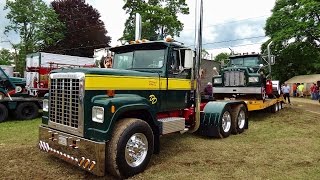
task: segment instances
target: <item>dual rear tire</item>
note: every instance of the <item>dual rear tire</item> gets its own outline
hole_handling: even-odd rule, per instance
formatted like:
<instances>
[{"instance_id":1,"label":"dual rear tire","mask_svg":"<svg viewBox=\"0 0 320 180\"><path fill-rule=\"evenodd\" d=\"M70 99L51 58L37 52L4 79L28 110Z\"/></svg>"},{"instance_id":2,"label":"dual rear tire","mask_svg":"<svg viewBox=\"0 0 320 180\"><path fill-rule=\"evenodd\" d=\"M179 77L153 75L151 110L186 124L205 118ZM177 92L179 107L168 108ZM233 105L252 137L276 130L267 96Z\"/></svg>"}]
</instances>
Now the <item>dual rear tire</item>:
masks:
<instances>
[{"instance_id":1,"label":"dual rear tire","mask_svg":"<svg viewBox=\"0 0 320 180\"><path fill-rule=\"evenodd\" d=\"M221 122L219 128L220 133L220 137L224 138L228 137L231 133L234 134L242 133L245 130L247 122L247 111L246 107L242 104L236 106L234 110L231 110L230 106L226 106L222 112L221 115Z\"/></svg>"}]
</instances>

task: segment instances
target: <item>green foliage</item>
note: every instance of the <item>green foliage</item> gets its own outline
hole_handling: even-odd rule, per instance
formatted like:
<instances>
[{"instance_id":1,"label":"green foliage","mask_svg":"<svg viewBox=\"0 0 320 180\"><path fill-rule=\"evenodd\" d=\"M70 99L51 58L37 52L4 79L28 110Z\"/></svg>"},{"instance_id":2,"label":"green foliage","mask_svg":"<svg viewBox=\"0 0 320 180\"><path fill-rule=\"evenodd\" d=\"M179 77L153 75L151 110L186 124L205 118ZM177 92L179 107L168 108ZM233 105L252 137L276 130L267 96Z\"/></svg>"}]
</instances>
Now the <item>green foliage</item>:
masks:
<instances>
[{"instance_id":1,"label":"green foliage","mask_svg":"<svg viewBox=\"0 0 320 180\"><path fill-rule=\"evenodd\" d=\"M273 77L282 81L282 82L296 75L319 73L320 69L320 59L319 55L320 51L320 1L314 0L277 0L272 12L272 16L267 19L265 30L267 36L272 38L262 45L262 51L265 51L268 44L272 39L273 43L271 47L272 53L277 56L276 63L273 67Z\"/></svg>"},{"instance_id":2,"label":"green foliage","mask_svg":"<svg viewBox=\"0 0 320 180\"><path fill-rule=\"evenodd\" d=\"M45 51L62 54L87 57L92 57L95 49L108 47L111 40L110 36L106 36L107 32L104 23L100 19L101 16L99 12L90 5L83 0L56 0L51 3L53 8L58 15L60 20L66 24L66 30L63 39L56 44L44 48L44 52Z\"/></svg>"},{"instance_id":3,"label":"green foliage","mask_svg":"<svg viewBox=\"0 0 320 180\"><path fill-rule=\"evenodd\" d=\"M219 63L227 64L229 60L229 55L231 54L224 52L220 53L219 54L215 56L214 61L221 62Z\"/></svg>"},{"instance_id":4,"label":"green foliage","mask_svg":"<svg viewBox=\"0 0 320 180\"><path fill-rule=\"evenodd\" d=\"M20 36L20 43L16 46L19 51L19 61L18 65L22 65L22 67L18 67L18 69L24 69L26 54L32 53L38 51L42 47L48 45L53 44L62 38L63 34L64 24L57 19L58 15L49 7L41 0L6 0L5 10L8 9L9 11L5 18L10 19L10 25L5 27L5 34L11 31L17 32Z\"/></svg>"},{"instance_id":5,"label":"green foliage","mask_svg":"<svg viewBox=\"0 0 320 180\"><path fill-rule=\"evenodd\" d=\"M138 13L141 15L142 21L142 38L152 40L156 40L161 39L168 35L175 36L179 36L179 35L183 28L183 23L178 20L177 14L189 14L189 8L184 0L151 0L147 3L142 0L125 0L125 4L123 8L129 16L129 17L125 23L125 28L122 39L129 40L134 40L135 32L135 14Z\"/></svg>"},{"instance_id":6,"label":"green foliage","mask_svg":"<svg viewBox=\"0 0 320 180\"><path fill-rule=\"evenodd\" d=\"M0 49L0 65L11 65L13 63L14 59L14 53L12 53L7 49Z\"/></svg>"}]
</instances>

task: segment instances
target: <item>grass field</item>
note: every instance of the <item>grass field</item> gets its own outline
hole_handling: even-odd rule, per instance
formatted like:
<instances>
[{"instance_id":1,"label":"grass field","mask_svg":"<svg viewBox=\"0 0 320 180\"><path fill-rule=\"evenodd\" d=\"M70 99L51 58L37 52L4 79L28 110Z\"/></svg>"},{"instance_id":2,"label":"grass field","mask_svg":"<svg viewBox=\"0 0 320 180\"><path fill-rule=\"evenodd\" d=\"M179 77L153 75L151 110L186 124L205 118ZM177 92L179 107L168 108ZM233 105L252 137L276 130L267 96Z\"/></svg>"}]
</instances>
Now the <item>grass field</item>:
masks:
<instances>
[{"instance_id":1,"label":"grass field","mask_svg":"<svg viewBox=\"0 0 320 180\"><path fill-rule=\"evenodd\" d=\"M211 139L191 134L186 134L182 135L176 134L165 136L161 138L161 151L159 155L154 155L149 166L145 172L135 176L131 179L252 179L320 179L320 133L318 133L320 126L319 115L315 114L291 107L288 107L276 114L266 113L262 112L250 114L250 120L249 129L240 135L234 135L224 139ZM0 128L1 135L0 138L0 179L97 179L99 178L68 164L63 161L40 152L37 147L38 131L38 127L40 123L40 119L29 121L16 121L1 123ZM109 176L100 179L111 179Z\"/></svg>"}]
</instances>

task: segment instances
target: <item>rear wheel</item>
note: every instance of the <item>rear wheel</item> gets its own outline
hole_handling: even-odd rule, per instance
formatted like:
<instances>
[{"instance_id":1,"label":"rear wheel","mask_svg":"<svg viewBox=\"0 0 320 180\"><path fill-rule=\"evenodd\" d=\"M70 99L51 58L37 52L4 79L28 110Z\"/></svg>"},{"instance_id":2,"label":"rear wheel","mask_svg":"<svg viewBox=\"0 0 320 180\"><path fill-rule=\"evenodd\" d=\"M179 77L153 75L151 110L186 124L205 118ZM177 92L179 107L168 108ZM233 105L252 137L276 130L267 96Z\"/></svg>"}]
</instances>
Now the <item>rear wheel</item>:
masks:
<instances>
[{"instance_id":1,"label":"rear wheel","mask_svg":"<svg viewBox=\"0 0 320 180\"><path fill-rule=\"evenodd\" d=\"M0 104L0 122L2 122L6 120L7 120L8 116L8 110L6 106L2 104Z\"/></svg>"},{"instance_id":2,"label":"rear wheel","mask_svg":"<svg viewBox=\"0 0 320 180\"><path fill-rule=\"evenodd\" d=\"M228 137L231 133L231 124L232 122L230 107L226 106L228 107L225 107L221 115L220 132L221 136L224 138Z\"/></svg>"},{"instance_id":3,"label":"rear wheel","mask_svg":"<svg viewBox=\"0 0 320 180\"><path fill-rule=\"evenodd\" d=\"M134 175L144 171L146 168L151 158L153 152L154 144L153 133L150 127L146 122L139 119L131 118L123 119L116 124L113 132L111 141L109 141L107 145L106 164L106 170L113 175L119 178L126 178Z\"/></svg>"},{"instance_id":4,"label":"rear wheel","mask_svg":"<svg viewBox=\"0 0 320 180\"><path fill-rule=\"evenodd\" d=\"M270 107L271 108L271 112L274 113L278 112L279 109L278 104L278 103L275 104Z\"/></svg>"},{"instance_id":5,"label":"rear wheel","mask_svg":"<svg viewBox=\"0 0 320 180\"><path fill-rule=\"evenodd\" d=\"M241 105L237 107L234 113L235 113L233 117L232 126L232 133L235 134L244 132L247 118L247 111L244 105L241 104Z\"/></svg>"},{"instance_id":6,"label":"rear wheel","mask_svg":"<svg viewBox=\"0 0 320 180\"><path fill-rule=\"evenodd\" d=\"M33 119L37 117L39 113L39 109L37 105L33 102L24 102L19 104L15 111L16 118L20 120L31 119Z\"/></svg>"}]
</instances>

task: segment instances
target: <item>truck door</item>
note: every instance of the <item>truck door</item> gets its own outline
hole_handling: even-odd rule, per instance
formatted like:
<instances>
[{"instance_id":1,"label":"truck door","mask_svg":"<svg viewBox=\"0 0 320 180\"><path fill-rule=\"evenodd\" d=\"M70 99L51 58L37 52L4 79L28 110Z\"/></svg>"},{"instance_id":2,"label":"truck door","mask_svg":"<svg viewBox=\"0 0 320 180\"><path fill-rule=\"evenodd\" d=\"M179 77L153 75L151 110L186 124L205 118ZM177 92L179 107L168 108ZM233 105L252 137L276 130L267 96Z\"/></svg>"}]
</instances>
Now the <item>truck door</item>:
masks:
<instances>
[{"instance_id":1,"label":"truck door","mask_svg":"<svg viewBox=\"0 0 320 180\"><path fill-rule=\"evenodd\" d=\"M169 51L169 53L167 67L167 83L166 100L166 104L167 110L173 110L182 109L186 107L188 103L190 97L191 87L191 70L189 69L184 69L184 54L185 54L183 49L178 49L172 48L170 53Z\"/></svg>"}]
</instances>

